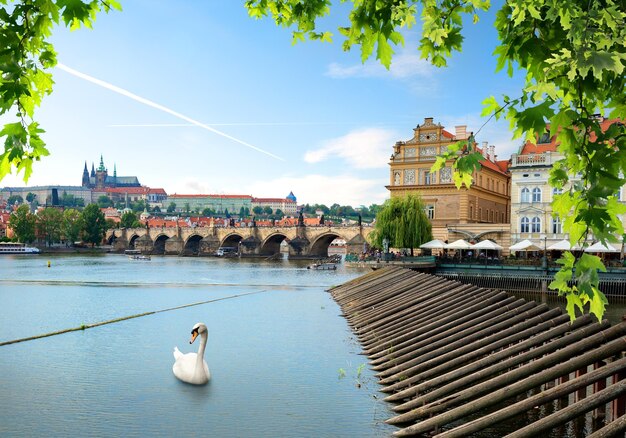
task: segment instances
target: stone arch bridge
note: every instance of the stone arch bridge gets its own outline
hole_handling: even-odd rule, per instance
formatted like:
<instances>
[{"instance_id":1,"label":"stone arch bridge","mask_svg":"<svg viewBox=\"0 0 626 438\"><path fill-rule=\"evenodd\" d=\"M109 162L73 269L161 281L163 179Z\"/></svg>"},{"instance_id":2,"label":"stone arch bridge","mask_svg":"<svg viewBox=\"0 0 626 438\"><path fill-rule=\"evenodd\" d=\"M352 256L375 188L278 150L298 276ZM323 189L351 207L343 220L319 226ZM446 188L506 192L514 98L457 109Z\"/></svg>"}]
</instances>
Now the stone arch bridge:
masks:
<instances>
[{"instance_id":1,"label":"stone arch bridge","mask_svg":"<svg viewBox=\"0 0 626 438\"><path fill-rule=\"evenodd\" d=\"M280 253L280 245L284 240L288 245L290 258L320 258L328 256L328 249L332 241L338 238L345 240L347 252L361 253L368 246L367 237L374 229L370 227L358 226L294 226L286 227L192 227L112 229L107 231L105 238L107 243L113 246L117 252L129 249L137 249L143 254L194 256L212 256L221 247L237 247L240 257L268 257Z\"/></svg>"}]
</instances>

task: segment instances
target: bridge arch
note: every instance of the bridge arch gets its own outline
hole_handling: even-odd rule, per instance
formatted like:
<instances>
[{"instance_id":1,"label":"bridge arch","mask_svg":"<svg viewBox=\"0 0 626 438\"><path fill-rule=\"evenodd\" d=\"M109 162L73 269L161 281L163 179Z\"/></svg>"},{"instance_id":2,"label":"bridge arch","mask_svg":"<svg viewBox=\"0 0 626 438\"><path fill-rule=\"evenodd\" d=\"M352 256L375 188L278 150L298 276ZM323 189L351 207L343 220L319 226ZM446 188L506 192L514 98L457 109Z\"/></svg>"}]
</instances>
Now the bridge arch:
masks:
<instances>
[{"instance_id":1,"label":"bridge arch","mask_svg":"<svg viewBox=\"0 0 626 438\"><path fill-rule=\"evenodd\" d=\"M117 238L114 232L112 232L110 237L106 240L107 245L114 245Z\"/></svg>"},{"instance_id":2,"label":"bridge arch","mask_svg":"<svg viewBox=\"0 0 626 438\"><path fill-rule=\"evenodd\" d=\"M198 256L200 248L199 248L201 239L202 240L203 236L197 234L193 234L189 236L185 242L181 255L188 256Z\"/></svg>"},{"instance_id":3,"label":"bridge arch","mask_svg":"<svg viewBox=\"0 0 626 438\"><path fill-rule=\"evenodd\" d=\"M221 247L232 247L236 248L240 245L239 244L243 239L244 238L240 235L236 233L231 233L224 237L220 244Z\"/></svg>"},{"instance_id":4,"label":"bridge arch","mask_svg":"<svg viewBox=\"0 0 626 438\"><path fill-rule=\"evenodd\" d=\"M153 245L153 249L152 254L158 255L162 255L165 254L165 247L166 241L170 238L168 235L164 234L159 234L155 239Z\"/></svg>"},{"instance_id":5,"label":"bridge arch","mask_svg":"<svg viewBox=\"0 0 626 438\"><path fill-rule=\"evenodd\" d=\"M128 248L131 249L135 249L135 243L136 241L140 236L136 234L133 234L129 240L128 243Z\"/></svg>"},{"instance_id":6,"label":"bridge arch","mask_svg":"<svg viewBox=\"0 0 626 438\"><path fill-rule=\"evenodd\" d=\"M279 254L281 249L280 246L283 241L287 239L287 235L280 233L276 233L269 236L261 243L259 251L259 255L268 256Z\"/></svg>"},{"instance_id":7,"label":"bridge arch","mask_svg":"<svg viewBox=\"0 0 626 438\"><path fill-rule=\"evenodd\" d=\"M310 248L309 255L322 258L328 257L328 249L330 245L334 240L338 238L343 239L343 237L336 233L330 232L329 233L325 233L317 237L311 244Z\"/></svg>"}]
</instances>

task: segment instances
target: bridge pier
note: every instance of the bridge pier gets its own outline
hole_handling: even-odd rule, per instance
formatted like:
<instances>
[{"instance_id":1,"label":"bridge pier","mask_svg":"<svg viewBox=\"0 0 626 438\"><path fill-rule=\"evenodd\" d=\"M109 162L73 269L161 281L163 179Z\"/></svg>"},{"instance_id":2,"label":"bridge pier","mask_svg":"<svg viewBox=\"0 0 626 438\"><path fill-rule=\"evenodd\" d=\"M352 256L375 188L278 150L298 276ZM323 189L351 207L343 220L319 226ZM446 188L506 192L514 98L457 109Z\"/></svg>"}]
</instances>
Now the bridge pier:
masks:
<instances>
[{"instance_id":1,"label":"bridge pier","mask_svg":"<svg viewBox=\"0 0 626 438\"><path fill-rule=\"evenodd\" d=\"M353 253L356 254L360 254L369 251L369 244L362 234L358 234L354 237L346 242L346 250L347 254Z\"/></svg>"},{"instance_id":2,"label":"bridge pier","mask_svg":"<svg viewBox=\"0 0 626 438\"><path fill-rule=\"evenodd\" d=\"M244 239L239 242L239 251L240 257L258 257L261 245L260 240L255 236L251 236Z\"/></svg>"},{"instance_id":3,"label":"bridge pier","mask_svg":"<svg viewBox=\"0 0 626 438\"><path fill-rule=\"evenodd\" d=\"M220 247L220 240L214 235L209 235L202 238L199 244L199 251L198 256L213 256Z\"/></svg>"},{"instance_id":4,"label":"bridge pier","mask_svg":"<svg viewBox=\"0 0 626 438\"><path fill-rule=\"evenodd\" d=\"M143 254L151 254L153 250L153 241L150 237L148 233L147 233L135 240L135 249L139 250Z\"/></svg>"},{"instance_id":5,"label":"bridge pier","mask_svg":"<svg viewBox=\"0 0 626 438\"><path fill-rule=\"evenodd\" d=\"M182 239L178 236L174 236L166 240L165 245L164 255L181 255L183 251L184 247L184 243Z\"/></svg>"}]
</instances>

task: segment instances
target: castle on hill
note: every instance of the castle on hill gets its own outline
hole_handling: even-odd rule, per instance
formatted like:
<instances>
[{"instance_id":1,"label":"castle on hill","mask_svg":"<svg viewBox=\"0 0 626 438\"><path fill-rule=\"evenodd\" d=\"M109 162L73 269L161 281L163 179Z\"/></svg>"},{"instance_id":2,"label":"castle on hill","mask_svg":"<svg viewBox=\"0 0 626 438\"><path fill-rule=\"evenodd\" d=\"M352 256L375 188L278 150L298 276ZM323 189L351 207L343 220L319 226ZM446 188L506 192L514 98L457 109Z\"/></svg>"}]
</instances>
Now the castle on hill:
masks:
<instances>
[{"instance_id":1,"label":"castle on hill","mask_svg":"<svg viewBox=\"0 0 626 438\"><path fill-rule=\"evenodd\" d=\"M116 165L114 164L113 176L108 174L108 170L104 164L102 154L99 166L96 170L93 163L92 164L91 174L88 170L86 161L85 164L82 176L82 187L98 190L101 190L107 188L132 187L142 187L136 176L117 176Z\"/></svg>"}]
</instances>

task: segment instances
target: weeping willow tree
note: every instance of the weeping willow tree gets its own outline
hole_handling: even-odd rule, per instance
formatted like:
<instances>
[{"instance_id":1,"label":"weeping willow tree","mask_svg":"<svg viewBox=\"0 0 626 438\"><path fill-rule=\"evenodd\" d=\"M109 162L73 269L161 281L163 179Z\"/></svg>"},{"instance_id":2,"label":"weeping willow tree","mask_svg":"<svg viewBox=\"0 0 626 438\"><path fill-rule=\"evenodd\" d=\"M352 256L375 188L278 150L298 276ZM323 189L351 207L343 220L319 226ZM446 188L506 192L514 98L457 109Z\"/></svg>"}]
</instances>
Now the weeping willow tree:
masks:
<instances>
[{"instance_id":1,"label":"weeping willow tree","mask_svg":"<svg viewBox=\"0 0 626 438\"><path fill-rule=\"evenodd\" d=\"M410 248L413 256L413 249L416 248L432 239L431 224L424 210L424 205L420 197L416 195L408 195L404 197L395 197L390 199L385 202L376 217L375 228L371 235L371 245L377 248L383 248L383 239L388 238L390 247L399 248Z\"/></svg>"}]
</instances>

